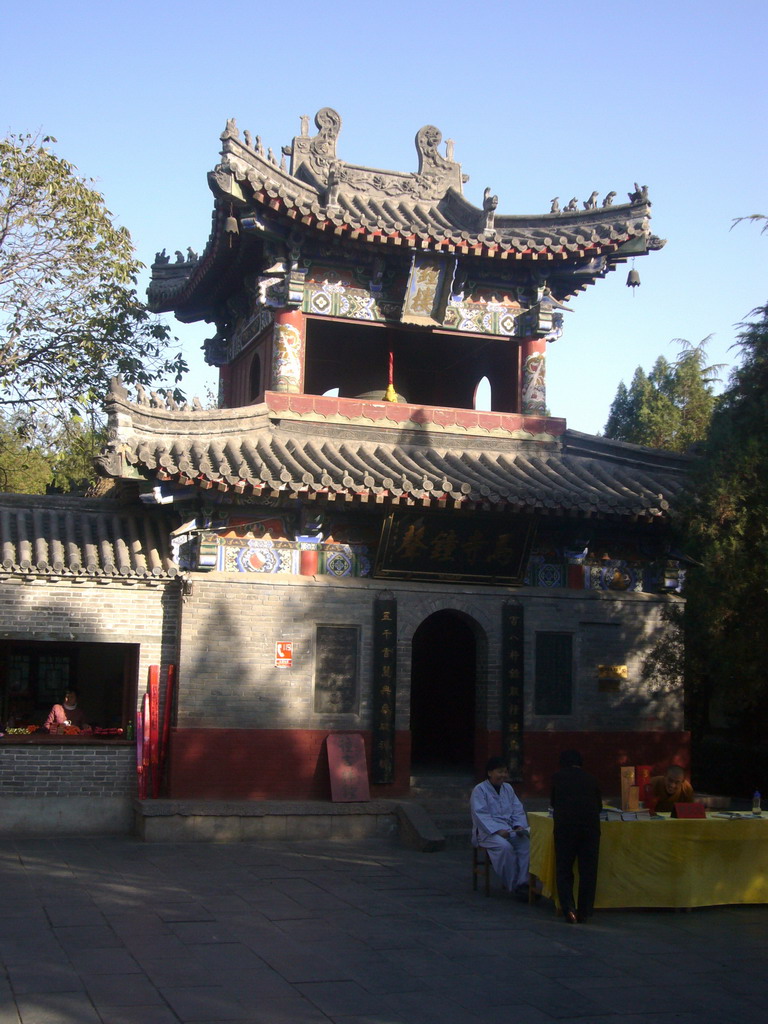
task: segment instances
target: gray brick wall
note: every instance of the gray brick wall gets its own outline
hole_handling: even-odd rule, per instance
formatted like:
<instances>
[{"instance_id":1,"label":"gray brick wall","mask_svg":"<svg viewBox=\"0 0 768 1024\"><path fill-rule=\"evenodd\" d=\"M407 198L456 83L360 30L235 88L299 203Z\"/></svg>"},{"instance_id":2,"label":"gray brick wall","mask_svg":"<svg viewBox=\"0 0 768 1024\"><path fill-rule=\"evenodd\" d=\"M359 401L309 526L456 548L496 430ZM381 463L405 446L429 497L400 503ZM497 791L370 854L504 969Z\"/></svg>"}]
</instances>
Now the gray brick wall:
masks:
<instances>
[{"instance_id":1,"label":"gray brick wall","mask_svg":"<svg viewBox=\"0 0 768 1024\"><path fill-rule=\"evenodd\" d=\"M661 595L580 591L455 586L387 581L244 577L215 573L195 575L191 595L185 599L182 615L179 710L180 727L259 728L368 728L371 723L370 679L372 606L378 592L392 591L398 599L398 656L397 729L408 729L411 643L414 632L429 615L442 610L455 610L471 621L478 643L477 700L479 724L498 729L501 602L514 597L525 609L526 728L554 730L680 728L682 724L682 692L659 696L640 676L645 654L663 630L662 609L671 599ZM360 715L321 715L313 712L315 625L360 625ZM542 630L568 631L574 635L574 713L561 719L536 718L533 707L535 632ZM615 694L598 690L597 664L628 664L628 679ZM275 641L293 640L293 667L275 668Z\"/></svg>"},{"instance_id":2,"label":"gray brick wall","mask_svg":"<svg viewBox=\"0 0 768 1024\"><path fill-rule=\"evenodd\" d=\"M135 750L133 746L119 746L51 745L47 743L20 745L3 744L0 748L0 797L20 797L31 798L81 796L96 797L122 797L135 795L136 785Z\"/></svg>"}]
</instances>

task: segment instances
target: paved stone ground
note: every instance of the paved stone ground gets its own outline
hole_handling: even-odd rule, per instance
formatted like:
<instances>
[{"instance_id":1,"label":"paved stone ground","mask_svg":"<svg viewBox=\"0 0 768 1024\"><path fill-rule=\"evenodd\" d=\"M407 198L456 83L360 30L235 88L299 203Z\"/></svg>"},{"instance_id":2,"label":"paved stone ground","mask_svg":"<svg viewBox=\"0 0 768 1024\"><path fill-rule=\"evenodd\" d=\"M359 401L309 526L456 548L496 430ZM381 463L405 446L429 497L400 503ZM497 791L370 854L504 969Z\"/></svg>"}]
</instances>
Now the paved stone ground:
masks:
<instances>
[{"instance_id":1,"label":"paved stone ground","mask_svg":"<svg viewBox=\"0 0 768 1024\"><path fill-rule=\"evenodd\" d=\"M470 851L452 850L429 854L368 842L347 846L316 842L219 845L142 843L129 838L0 840L0 1024L312 1024L539 1024L577 1021L581 1024L694 1024L765 1021L768 998L768 907L726 907L691 911L598 911L589 926L566 926L546 902L530 908L495 888L490 898L471 890Z\"/></svg>"}]
</instances>

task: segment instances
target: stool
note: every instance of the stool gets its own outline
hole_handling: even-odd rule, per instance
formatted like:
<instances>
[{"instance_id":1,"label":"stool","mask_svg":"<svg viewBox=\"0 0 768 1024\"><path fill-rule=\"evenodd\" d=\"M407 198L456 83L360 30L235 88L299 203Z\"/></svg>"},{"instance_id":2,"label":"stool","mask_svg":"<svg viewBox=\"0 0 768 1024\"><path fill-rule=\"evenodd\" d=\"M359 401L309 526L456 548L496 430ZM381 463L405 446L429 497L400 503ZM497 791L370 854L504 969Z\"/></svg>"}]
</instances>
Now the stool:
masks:
<instances>
[{"instance_id":1,"label":"stool","mask_svg":"<svg viewBox=\"0 0 768 1024\"><path fill-rule=\"evenodd\" d=\"M472 860L473 878L473 891L476 891L478 887L478 876L484 875L484 886L486 898L490 895L490 878L491 864L488 852L485 848L473 846L472 848L473 856Z\"/></svg>"}]
</instances>

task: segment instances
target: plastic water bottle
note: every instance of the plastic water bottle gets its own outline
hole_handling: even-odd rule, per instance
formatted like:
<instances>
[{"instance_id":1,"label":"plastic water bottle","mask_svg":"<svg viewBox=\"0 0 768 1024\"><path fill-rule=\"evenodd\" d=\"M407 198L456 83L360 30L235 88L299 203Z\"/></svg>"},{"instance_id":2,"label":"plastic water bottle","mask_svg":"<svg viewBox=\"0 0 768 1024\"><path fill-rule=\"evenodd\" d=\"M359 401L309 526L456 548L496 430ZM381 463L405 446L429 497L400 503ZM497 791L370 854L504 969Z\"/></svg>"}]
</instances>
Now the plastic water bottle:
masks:
<instances>
[{"instance_id":1,"label":"plastic water bottle","mask_svg":"<svg viewBox=\"0 0 768 1024\"><path fill-rule=\"evenodd\" d=\"M752 811L753 815L761 815L761 796L760 792L756 790L753 795L752 806Z\"/></svg>"}]
</instances>

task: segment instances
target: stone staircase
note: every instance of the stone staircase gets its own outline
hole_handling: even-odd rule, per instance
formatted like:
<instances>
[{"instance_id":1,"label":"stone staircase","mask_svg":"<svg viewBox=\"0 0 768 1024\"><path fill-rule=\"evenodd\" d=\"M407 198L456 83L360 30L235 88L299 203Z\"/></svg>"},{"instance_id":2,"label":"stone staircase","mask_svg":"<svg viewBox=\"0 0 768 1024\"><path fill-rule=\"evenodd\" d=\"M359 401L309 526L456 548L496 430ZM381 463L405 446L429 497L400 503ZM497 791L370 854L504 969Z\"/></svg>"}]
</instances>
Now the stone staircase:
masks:
<instances>
[{"instance_id":1,"label":"stone staircase","mask_svg":"<svg viewBox=\"0 0 768 1024\"><path fill-rule=\"evenodd\" d=\"M437 830L445 839L445 847L470 849L471 841L471 826L469 804L471 792L476 782L471 769L455 768L415 770L410 779L410 800L424 810ZM548 799L523 799L526 810L547 810Z\"/></svg>"},{"instance_id":2,"label":"stone staircase","mask_svg":"<svg viewBox=\"0 0 768 1024\"><path fill-rule=\"evenodd\" d=\"M411 777L410 799L421 806L429 816L438 831L444 836L446 846L454 848L469 848L471 831L469 808L470 795L475 782L470 769L437 769L431 770L416 771Z\"/></svg>"}]
</instances>

